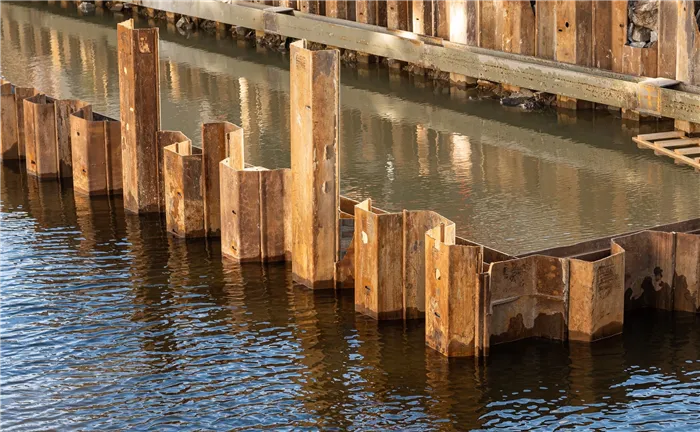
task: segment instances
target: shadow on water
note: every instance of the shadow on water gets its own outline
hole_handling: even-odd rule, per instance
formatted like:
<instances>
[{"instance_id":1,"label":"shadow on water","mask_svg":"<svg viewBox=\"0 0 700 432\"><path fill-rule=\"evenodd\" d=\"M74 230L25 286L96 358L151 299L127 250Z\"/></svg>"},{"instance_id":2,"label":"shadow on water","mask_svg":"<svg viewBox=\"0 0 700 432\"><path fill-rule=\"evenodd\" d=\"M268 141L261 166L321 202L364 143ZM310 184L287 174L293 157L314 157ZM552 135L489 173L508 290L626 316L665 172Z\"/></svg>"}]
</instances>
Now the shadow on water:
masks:
<instances>
[{"instance_id":1,"label":"shadow on water","mask_svg":"<svg viewBox=\"0 0 700 432\"><path fill-rule=\"evenodd\" d=\"M219 241L184 241L168 235L160 217L125 215L120 197L85 199L59 183L37 181L16 163L2 166L1 243L3 375L2 430L39 429L61 425L78 429L175 428L179 429L273 427L340 429L428 428L449 429L494 428L529 429L574 426L595 428L638 427L654 429L664 426L698 427L700 377L698 317L690 314L655 312L627 314L624 334L592 345L532 340L494 347L487 360L447 359L425 347L423 322L377 322L354 313L353 292L314 292L292 284L289 264L240 264L221 259Z\"/></svg>"}]
</instances>

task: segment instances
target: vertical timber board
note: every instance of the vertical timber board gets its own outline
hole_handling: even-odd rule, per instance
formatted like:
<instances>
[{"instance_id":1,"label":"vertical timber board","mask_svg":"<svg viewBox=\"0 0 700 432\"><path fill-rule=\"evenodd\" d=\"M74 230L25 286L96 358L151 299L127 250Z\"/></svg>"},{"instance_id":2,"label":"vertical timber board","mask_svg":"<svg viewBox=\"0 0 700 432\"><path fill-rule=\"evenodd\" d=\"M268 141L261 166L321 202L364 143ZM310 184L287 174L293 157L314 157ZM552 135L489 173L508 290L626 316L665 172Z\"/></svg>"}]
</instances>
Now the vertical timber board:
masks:
<instances>
[{"instance_id":1,"label":"vertical timber board","mask_svg":"<svg viewBox=\"0 0 700 432\"><path fill-rule=\"evenodd\" d=\"M609 0L593 0L593 31L592 35L593 57L593 66L599 69L612 70L612 47L613 13L612 2Z\"/></svg>"},{"instance_id":2,"label":"vertical timber board","mask_svg":"<svg viewBox=\"0 0 700 432\"><path fill-rule=\"evenodd\" d=\"M86 106L88 103L77 100L54 100L55 112L56 135L59 158L59 176L63 178L72 177L72 153L70 123L70 115L80 109Z\"/></svg>"},{"instance_id":3,"label":"vertical timber board","mask_svg":"<svg viewBox=\"0 0 700 432\"><path fill-rule=\"evenodd\" d=\"M347 0L326 0L326 16L346 20L347 18Z\"/></svg>"},{"instance_id":4,"label":"vertical timber board","mask_svg":"<svg viewBox=\"0 0 700 432\"><path fill-rule=\"evenodd\" d=\"M700 311L700 235L694 234L676 233L674 284L674 310L696 313Z\"/></svg>"},{"instance_id":5,"label":"vertical timber board","mask_svg":"<svg viewBox=\"0 0 700 432\"><path fill-rule=\"evenodd\" d=\"M502 51L526 55L535 55L535 38L536 34L535 21L535 16L529 1L511 0L496 0L494 6L496 11L495 20L496 48Z\"/></svg>"},{"instance_id":6,"label":"vertical timber board","mask_svg":"<svg viewBox=\"0 0 700 432\"><path fill-rule=\"evenodd\" d=\"M597 261L591 262L575 259L570 260L569 331L569 339L590 342L622 333L624 318L624 250Z\"/></svg>"},{"instance_id":7,"label":"vertical timber board","mask_svg":"<svg viewBox=\"0 0 700 432\"><path fill-rule=\"evenodd\" d=\"M339 191L338 131L339 123L339 56L337 50L313 51L306 49L305 41L297 41L291 45L290 91L291 111L291 144L292 200L294 204L292 212L293 245L292 252L292 269L294 280L311 288L330 288L334 286L335 264L338 259Z\"/></svg>"},{"instance_id":8,"label":"vertical timber board","mask_svg":"<svg viewBox=\"0 0 700 432\"><path fill-rule=\"evenodd\" d=\"M59 158L56 139L55 106L53 102L48 101L45 95L41 94L24 99L24 113L26 160L27 172L41 179L58 178L59 172L58 162Z\"/></svg>"},{"instance_id":9,"label":"vertical timber board","mask_svg":"<svg viewBox=\"0 0 700 432\"><path fill-rule=\"evenodd\" d=\"M466 11L467 39L466 44L470 46L479 46L480 20L479 16L480 12L479 1L467 0Z\"/></svg>"},{"instance_id":10,"label":"vertical timber board","mask_svg":"<svg viewBox=\"0 0 700 432\"><path fill-rule=\"evenodd\" d=\"M593 62L593 49L592 45L593 37L593 11L592 0L571 1L565 0L557 0L556 7L556 39L555 60L562 62L584 66L592 66Z\"/></svg>"},{"instance_id":11,"label":"vertical timber board","mask_svg":"<svg viewBox=\"0 0 700 432\"><path fill-rule=\"evenodd\" d=\"M259 171L253 169L243 170L233 169L225 158L220 164L220 186L221 238L222 255L243 262L260 262L261 258L260 183Z\"/></svg>"},{"instance_id":12,"label":"vertical timber board","mask_svg":"<svg viewBox=\"0 0 700 432\"><path fill-rule=\"evenodd\" d=\"M371 24L376 25L378 20L377 13L377 0L356 0L356 21L360 23Z\"/></svg>"},{"instance_id":13,"label":"vertical timber board","mask_svg":"<svg viewBox=\"0 0 700 432\"><path fill-rule=\"evenodd\" d=\"M676 79L676 63L677 47L676 42L677 38L678 10L679 3L676 1L660 1L659 4L657 24L658 26L658 76L671 79Z\"/></svg>"},{"instance_id":14,"label":"vertical timber board","mask_svg":"<svg viewBox=\"0 0 700 432\"><path fill-rule=\"evenodd\" d=\"M433 10L433 28L434 30L433 35L448 41L450 36L449 13L449 8L448 1L436 0L432 2Z\"/></svg>"},{"instance_id":15,"label":"vertical timber board","mask_svg":"<svg viewBox=\"0 0 700 432\"><path fill-rule=\"evenodd\" d=\"M387 0L387 25L388 29L409 31L409 12L408 14L409 2L406 0Z\"/></svg>"},{"instance_id":16,"label":"vertical timber board","mask_svg":"<svg viewBox=\"0 0 700 432\"><path fill-rule=\"evenodd\" d=\"M647 231L643 231L627 236L614 238L613 242L625 251L625 310L633 310L648 307L669 310L673 309L673 293L672 288L674 268L674 233Z\"/></svg>"},{"instance_id":17,"label":"vertical timber board","mask_svg":"<svg viewBox=\"0 0 700 432\"><path fill-rule=\"evenodd\" d=\"M467 0L453 0L449 2L449 18L450 16L449 25L449 40L453 42L464 44L468 44L468 40L467 38L469 23L468 24Z\"/></svg>"},{"instance_id":18,"label":"vertical timber board","mask_svg":"<svg viewBox=\"0 0 700 432\"><path fill-rule=\"evenodd\" d=\"M444 355L451 357L479 356L479 335L481 312L479 305L480 273L483 262L480 247L468 246L460 246L445 243L434 237L439 237L439 227L425 234L425 242L426 329L426 344Z\"/></svg>"},{"instance_id":19,"label":"vertical timber board","mask_svg":"<svg viewBox=\"0 0 700 432\"><path fill-rule=\"evenodd\" d=\"M14 86L10 83L3 83L0 89L0 129L1 150L2 154L0 156L3 160L16 160L20 159L20 144L18 136L17 107L15 101Z\"/></svg>"},{"instance_id":20,"label":"vertical timber board","mask_svg":"<svg viewBox=\"0 0 700 432\"><path fill-rule=\"evenodd\" d=\"M477 0L478 4L479 30L478 29L479 39L479 47L487 49L495 49L499 48L496 42L496 12L493 0Z\"/></svg>"},{"instance_id":21,"label":"vertical timber board","mask_svg":"<svg viewBox=\"0 0 700 432\"><path fill-rule=\"evenodd\" d=\"M26 145L25 133L24 110L24 99L37 95L38 91L31 87L15 87L15 98L17 122L18 144L19 157L22 159L26 157L26 153L25 149Z\"/></svg>"},{"instance_id":22,"label":"vertical timber board","mask_svg":"<svg viewBox=\"0 0 700 432\"><path fill-rule=\"evenodd\" d=\"M202 125L202 144L204 187L204 204L205 228L207 236L216 236L220 235L220 204L219 200L220 194L219 167L219 163L227 157L227 145L231 146L229 134L239 129L239 127L228 122L211 122ZM240 148L242 153L242 142ZM241 135L244 132L240 130Z\"/></svg>"},{"instance_id":23,"label":"vertical timber board","mask_svg":"<svg viewBox=\"0 0 700 432\"><path fill-rule=\"evenodd\" d=\"M433 33L433 27L432 0L412 0L412 32L418 34L431 36Z\"/></svg>"},{"instance_id":24,"label":"vertical timber board","mask_svg":"<svg viewBox=\"0 0 700 432\"><path fill-rule=\"evenodd\" d=\"M263 261L284 261L291 258L291 169L278 169L276 170L259 170L260 180L260 213L261 257Z\"/></svg>"},{"instance_id":25,"label":"vertical timber board","mask_svg":"<svg viewBox=\"0 0 700 432\"><path fill-rule=\"evenodd\" d=\"M538 1L536 4L536 45L535 55L540 58L553 60L555 56L556 18L555 7L557 2L551 1Z\"/></svg>"},{"instance_id":26,"label":"vertical timber board","mask_svg":"<svg viewBox=\"0 0 700 432\"><path fill-rule=\"evenodd\" d=\"M162 197L162 150L157 145L156 134L160 127L159 54L158 28L142 29L133 29L133 19L118 24L118 59L120 94L120 110L122 149L124 206L126 210L133 213L164 212L164 201Z\"/></svg>"},{"instance_id":27,"label":"vertical timber board","mask_svg":"<svg viewBox=\"0 0 700 432\"><path fill-rule=\"evenodd\" d=\"M611 3L612 12L611 13L612 18L611 43L612 70L615 72L622 73L623 69L623 50L627 43L628 2L625 0L613 0Z\"/></svg>"},{"instance_id":28,"label":"vertical timber board","mask_svg":"<svg viewBox=\"0 0 700 432\"><path fill-rule=\"evenodd\" d=\"M678 18L677 25L677 41L676 70L676 79L685 83L696 85L700 84L700 35L698 31L698 26L695 16L694 2L687 0L678 0L677 13Z\"/></svg>"}]
</instances>

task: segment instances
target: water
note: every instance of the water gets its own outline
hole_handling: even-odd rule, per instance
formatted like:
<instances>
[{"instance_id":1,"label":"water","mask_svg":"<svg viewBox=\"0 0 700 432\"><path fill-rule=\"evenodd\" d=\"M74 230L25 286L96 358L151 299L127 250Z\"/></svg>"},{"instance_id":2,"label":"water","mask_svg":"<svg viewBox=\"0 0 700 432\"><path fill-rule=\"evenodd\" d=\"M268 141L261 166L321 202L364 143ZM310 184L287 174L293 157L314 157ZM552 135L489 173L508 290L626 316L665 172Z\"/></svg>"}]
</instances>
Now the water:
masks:
<instances>
[{"instance_id":1,"label":"water","mask_svg":"<svg viewBox=\"0 0 700 432\"><path fill-rule=\"evenodd\" d=\"M622 130L620 120L609 114L582 116L573 124L550 113L526 113L504 109L496 101L453 98L438 89L417 89L406 77L401 81L391 80L385 69L366 72L343 68L341 72L341 188L346 195L359 200L371 197L376 205L389 210L432 209L455 221L461 235L512 254L547 248L700 216L700 202L687 194L700 188L700 176L688 168L678 168L670 160L636 148L631 140L632 132ZM273 168L289 166L289 90L288 55L273 53L261 54L229 38L221 40L202 34L185 37L163 25L161 29L161 60L162 128L180 130L199 143L201 123L212 120L228 120L246 128L248 162ZM44 5L31 7L2 4L2 73L17 84L33 85L54 96L79 98L94 103L95 110L118 118L118 85L115 23L125 18L111 15L78 18L76 10ZM149 25L142 17L138 25Z\"/></svg>"},{"instance_id":2,"label":"water","mask_svg":"<svg viewBox=\"0 0 700 432\"><path fill-rule=\"evenodd\" d=\"M196 430L260 428L323 429L551 429L576 426L603 429L700 429L700 334L696 315L651 313L626 316L624 335L591 345L530 341L496 347L486 362L444 359L424 346L423 323L378 323L354 313L352 293L315 293L292 285L287 265L240 265L221 259L219 242L181 241L168 236L160 219L126 216L120 198L87 200L53 183L38 183L15 164L4 164L0 180L0 334L2 341L0 430L189 429ZM686 191L697 191L697 175L635 149L614 119L599 117L566 127L550 115L508 112L488 101L458 102L411 87L399 88L375 70L371 81L343 69L343 183L346 193L359 198L370 196L386 208L435 208L458 222L469 237L512 251L564 243L638 226L697 216L697 204ZM248 149L251 161L272 167L288 165L288 86L284 55L265 54L201 36L186 39L162 30L163 123L196 138L199 122L217 117L248 125ZM2 4L2 73L18 84L33 84L58 97L74 96L93 101L100 112L118 114L114 17L73 18L73 9Z\"/></svg>"}]
</instances>

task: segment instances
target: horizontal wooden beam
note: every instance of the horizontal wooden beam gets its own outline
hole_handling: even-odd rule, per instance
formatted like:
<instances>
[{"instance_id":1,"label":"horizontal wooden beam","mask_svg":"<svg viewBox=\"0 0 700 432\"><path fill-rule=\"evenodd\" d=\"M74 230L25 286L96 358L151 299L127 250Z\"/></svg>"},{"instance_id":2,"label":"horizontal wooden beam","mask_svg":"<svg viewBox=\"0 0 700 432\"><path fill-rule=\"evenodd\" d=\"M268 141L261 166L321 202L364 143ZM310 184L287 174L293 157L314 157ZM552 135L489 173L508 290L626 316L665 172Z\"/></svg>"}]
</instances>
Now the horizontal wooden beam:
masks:
<instances>
[{"instance_id":1,"label":"horizontal wooden beam","mask_svg":"<svg viewBox=\"0 0 700 432\"><path fill-rule=\"evenodd\" d=\"M376 26L295 11L290 14L281 14L263 6L244 2L229 4L215 1L183 2L171 0L140 0L133 3L146 7L241 26L252 29L310 41L412 63L424 67L502 83L632 110L642 109L649 114L700 123L700 92L696 87L680 85L670 88L660 88L653 94L658 100L649 102L649 88L640 83L644 78L520 55L472 47L432 37L423 37L409 32L392 30ZM640 101L645 101L642 107Z\"/></svg>"}]
</instances>

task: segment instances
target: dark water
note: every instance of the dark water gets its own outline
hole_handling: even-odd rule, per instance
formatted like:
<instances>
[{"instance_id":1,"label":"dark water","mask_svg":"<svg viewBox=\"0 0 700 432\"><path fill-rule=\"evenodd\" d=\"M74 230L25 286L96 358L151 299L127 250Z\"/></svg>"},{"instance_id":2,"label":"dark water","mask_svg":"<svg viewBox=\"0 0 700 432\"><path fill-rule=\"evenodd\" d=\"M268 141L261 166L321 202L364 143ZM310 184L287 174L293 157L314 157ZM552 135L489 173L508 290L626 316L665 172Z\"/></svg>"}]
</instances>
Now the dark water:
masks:
<instances>
[{"instance_id":1,"label":"dark water","mask_svg":"<svg viewBox=\"0 0 700 432\"><path fill-rule=\"evenodd\" d=\"M372 197L376 205L389 210L432 209L455 221L460 235L510 253L526 252L700 216L700 202L688 194L700 188L700 177L690 169L675 167L671 161L635 147L630 137L638 131L622 129L619 119L607 113L581 115L576 121L549 113L526 113L506 110L493 100L468 100L473 94L450 94L443 89L417 88L409 78L391 79L385 69L364 71L341 69L341 188L345 194L360 200ZM289 88L288 55L273 53L260 53L229 38L220 40L202 33L185 37L163 25L160 32L162 128L180 130L198 143L201 123L212 120L228 120L246 129L248 162L269 167L289 167ZM94 103L96 111L119 116L116 41L116 23L126 18L111 15L79 17L73 4L67 9L45 5L24 6L2 3L0 72L17 84L33 85L54 96L79 98ZM141 17L137 25L150 25Z\"/></svg>"},{"instance_id":2,"label":"dark water","mask_svg":"<svg viewBox=\"0 0 700 432\"><path fill-rule=\"evenodd\" d=\"M316 293L291 284L289 269L282 265L239 265L221 259L218 242L184 242L168 236L160 220L124 215L121 200L98 199L86 200L53 183L39 183L12 164L2 168L1 246L2 336L2 430L188 429L195 430L260 428L465 430L473 428L546 429L575 426L612 429L700 429L700 334L696 316L688 314L648 314L626 317L624 335L591 345L530 341L497 347L484 364L469 360L446 360L425 347L422 323L378 323L354 313L352 294Z\"/></svg>"},{"instance_id":3,"label":"dark water","mask_svg":"<svg viewBox=\"0 0 700 432\"><path fill-rule=\"evenodd\" d=\"M54 183L38 183L17 165L4 164L0 180L0 244L1 430L189 429L196 430L260 428L450 430L505 428L515 430L564 428L640 430L700 428L700 333L696 315L656 313L626 316L624 335L591 345L530 341L495 348L487 361L446 360L425 347L422 323L378 323L354 313L352 293L316 293L292 285L289 270L285 265L240 265L222 260L218 242L184 242L168 236L161 220L124 214L121 199L85 199ZM566 126L550 115L507 112L487 101L460 102L409 86L398 88L378 71L371 71L372 81L343 69L343 179L345 191L356 197L371 196L386 207L435 208L458 221L470 237L514 251L606 234L611 230L696 216L699 204L687 195L699 187L697 175L636 150L613 118L597 117ZM248 125L249 153L253 163L282 167L288 158L288 77L283 58L200 36L186 39L162 30L163 124L196 137L199 122L216 117ZM2 73L19 84L33 83L53 95L81 97L95 102L97 111L118 112L114 17L71 18L75 11L2 4Z\"/></svg>"}]
</instances>

